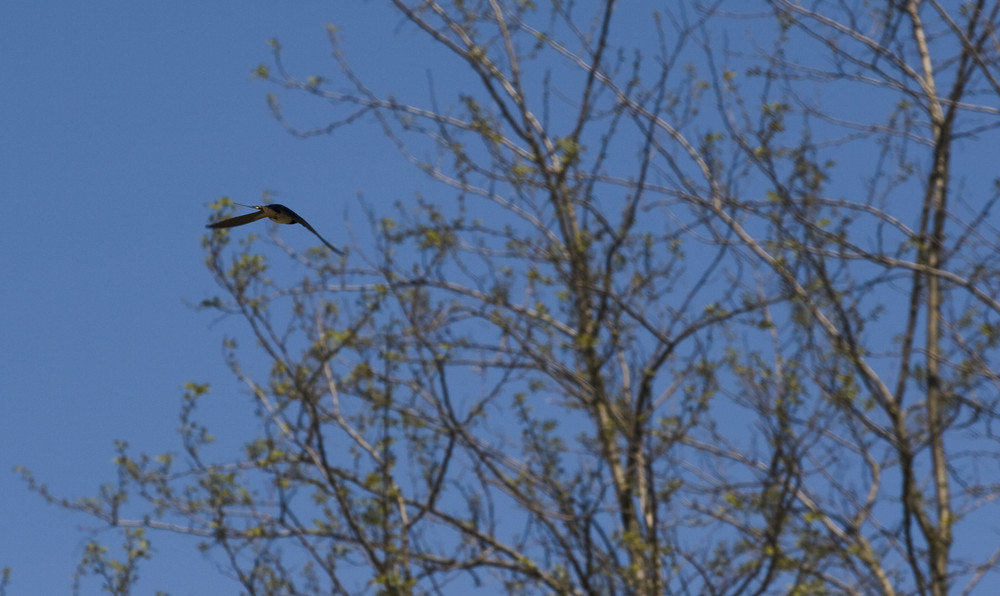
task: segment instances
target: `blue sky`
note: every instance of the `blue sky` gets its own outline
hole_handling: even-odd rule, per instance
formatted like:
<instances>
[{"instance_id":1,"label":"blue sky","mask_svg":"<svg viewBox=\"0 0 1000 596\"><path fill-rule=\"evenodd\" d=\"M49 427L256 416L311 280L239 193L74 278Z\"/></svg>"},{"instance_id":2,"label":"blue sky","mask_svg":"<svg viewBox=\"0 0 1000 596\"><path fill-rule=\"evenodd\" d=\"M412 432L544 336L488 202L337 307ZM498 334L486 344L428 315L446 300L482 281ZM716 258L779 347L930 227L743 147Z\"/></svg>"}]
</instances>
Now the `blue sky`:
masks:
<instances>
[{"instance_id":1,"label":"blue sky","mask_svg":"<svg viewBox=\"0 0 1000 596\"><path fill-rule=\"evenodd\" d=\"M217 290L203 263L200 240L210 213L207 205L222 196L253 205L266 189L308 219L325 238L340 246L360 243L353 254L364 252L365 228L357 196L383 208L411 196L424 182L370 121L328 136L305 140L292 137L271 118L264 96L276 88L250 76L257 65L271 60L268 38L281 40L289 67L300 75L334 73L324 24L340 24L350 62L382 86L377 92L427 94L426 66L436 52L380 3L309 0L139 3L111 0L98 3L9 1L0 3L0 192L5 218L0 240L0 348L0 566L14 570L9 594L67 594L87 535L79 529L100 527L97 521L49 505L28 491L12 467L25 466L60 496L86 496L114 478L114 439L128 440L134 452L178 451L176 429L183 384L192 381L213 385L202 414L222 445L235 445L250 424L249 400L223 363L222 337L240 332L240 322L190 307ZM172 594L236 593L239 586L204 561L189 539L153 534L157 556L142 568L138 594L162 588ZM286 116L305 125L308 114L321 115L326 107L292 97ZM281 238L298 249L318 245L314 237L298 227L282 228ZM89 580L82 593L99 594L99 583ZM107 532L102 536L114 545L119 539Z\"/></svg>"},{"instance_id":2,"label":"blue sky","mask_svg":"<svg viewBox=\"0 0 1000 596\"><path fill-rule=\"evenodd\" d=\"M138 451L177 450L175 429L184 382L209 382L218 390L206 415L225 421L246 405L222 360L221 339L235 324L189 307L214 291L199 241L210 213L206 205L225 194L242 203L257 203L263 190L273 190L335 244L349 244L341 218L358 212L356 194L361 191L375 203L386 192L386 168L402 166L382 138L359 127L336 141L293 139L272 120L264 98L272 87L250 76L256 64L270 61L269 37L283 40L293 65L326 64L329 54L324 24L349 17L356 28L344 35L346 44L365 44L365 27L387 16L372 3L291 2L29 2L17 0L0 4L0 194L7 217L0 240L2 250L0 396L0 565L14 570L9 594L67 594L85 536L78 528L99 526L95 521L46 504L27 491L12 466L25 465L60 495L83 497L114 478L112 440L125 439ZM237 585L205 564L189 542L153 537L161 557L142 570L142 591L163 588L174 594L235 593ZM299 227L281 236L296 248L312 247L316 240ZM378 44L367 43L358 60L378 60ZM83 593L99 593L99 584L90 582ZM226 426L214 429L225 440Z\"/></svg>"}]
</instances>

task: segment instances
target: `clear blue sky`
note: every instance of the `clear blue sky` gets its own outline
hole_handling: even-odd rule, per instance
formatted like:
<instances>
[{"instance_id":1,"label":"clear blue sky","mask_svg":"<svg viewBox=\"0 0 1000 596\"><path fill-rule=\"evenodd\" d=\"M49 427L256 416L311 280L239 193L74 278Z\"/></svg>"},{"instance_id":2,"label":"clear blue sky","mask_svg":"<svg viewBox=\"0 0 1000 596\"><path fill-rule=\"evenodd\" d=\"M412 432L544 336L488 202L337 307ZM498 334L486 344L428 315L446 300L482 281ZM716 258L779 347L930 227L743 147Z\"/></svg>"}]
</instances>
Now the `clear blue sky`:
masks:
<instances>
[{"instance_id":1,"label":"clear blue sky","mask_svg":"<svg viewBox=\"0 0 1000 596\"><path fill-rule=\"evenodd\" d=\"M16 464L28 467L58 494L84 497L114 478L113 439L125 439L138 451L178 450L175 429L184 382L212 382L214 411L205 412L218 434L226 435L225 417L247 405L223 362L220 341L236 324L188 307L214 291L199 241L210 213L205 205L225 194L242 203L257 203L264 188L274 190L335 244L350 244L341 228L345 209L359 216L355 194L362 191L373 201L395 199L385 181L388 169L402 166L381 136L360 126L335 141L293 139L271 119L264 96L275 88L250 76L256 64L270 61L269 37L283 40L292 66L332 73L324 24L350 18L353 28L344 37L362 60L376 60L388 24L384 10L372 3L301 0L294 2L32 2L17 0L0 4L0 195L4 212L0 293L0 566L13 568L10 595L68 594L85 535L78 528L100 526L96 521L43 503L11 470ZM161 555L143 569L140 593L164 588L172 594L236 593L238 586L204 563L191 542L152 537ZM282 238L297 248L316 245L315 239L297 227L282 230ZM365 27L381 22L380 35L369 35ZM90 582L83 593L99 593L99 584Z\"/></svg>"},{"instance_id":2,"label":"clear blue sky","mask_svg":"<svg viewBox=\"0 0 1000 596\"><path fill-rule=\"evenodd\" d=\"M218 2L175 1L156 3L10 0L0 3L0 197L4 219L0 242L0 566L14 570L9 595L67 594L87 535L79 529L100 527L98 521L47 504L27 489L12 467L27 466L57 494L71 497L95 494L101 483L114 481L113 440L127 440L136 452L178 451L176 431L182 386L189 381L212 383L213 392L202 417L223 443L239 438L248 421L248 400L225 366L220 343L225 334L239 333L239 323L189 306L215 293L199 241L210 214L207 204L223 196L254 204L266 188L305 217L333 244L352 245L352 232L363 237L365 225L355 196L361 193L372 203L387 205L412 195L423 182L370 122L342 130L335 138L295 139L273 121L263 96L276 88L250 76L257 64L271 62L268 38L279 38L286 50L287 65L298 74L334 74L324 24L339 23L351 63L384 84L379 93L427 89L425 64L434 57L411 28L399 27L399 17L375 2L309 0ZM237 594L238 585L207 564L188 539L152 534L156 556L142 567L138 594L162 589L172 594ZM296 247L316 246L316 239L298 227L281 229L282 239ZM100 585L90 579L82 593L98 594ZM997 536L989 529L983 538L992 549ZM315 102L296 105L317 115ZM104 539L116 545L118 536L105 532Z\"/></svg>"}]
</instances>

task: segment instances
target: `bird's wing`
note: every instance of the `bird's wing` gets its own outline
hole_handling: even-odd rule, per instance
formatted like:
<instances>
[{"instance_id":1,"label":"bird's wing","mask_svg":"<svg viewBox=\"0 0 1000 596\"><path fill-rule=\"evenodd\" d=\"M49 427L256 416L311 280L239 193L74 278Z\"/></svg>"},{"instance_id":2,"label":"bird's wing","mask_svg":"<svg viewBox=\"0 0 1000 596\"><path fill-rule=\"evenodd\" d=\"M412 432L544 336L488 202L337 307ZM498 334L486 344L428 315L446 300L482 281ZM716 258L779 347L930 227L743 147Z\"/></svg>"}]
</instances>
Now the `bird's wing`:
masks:
<instances>
[{"instance_id":1,"label":"bird's wing","mask_svg":"<svg viewBox=\"0 0 1000 596\"><path fill-rule=\"evenodd\" d=\"M256 212L242 215L213 223L206 226L208 228L227 228L247 224L265 217L265 215L261 210Z\"/></svg>"},{"instance_id":2,"label":"bird's wing","mask_svg":"<svg viewBox=\"0 0 1000 596\"><path fill-rule=\"evenodd\" d=\"M326 240L304 219L293 211L286 208L290 216L300 224L315 235L328 247L335 253L342 256L344 253Z\"/></svg>"}]
</instances>

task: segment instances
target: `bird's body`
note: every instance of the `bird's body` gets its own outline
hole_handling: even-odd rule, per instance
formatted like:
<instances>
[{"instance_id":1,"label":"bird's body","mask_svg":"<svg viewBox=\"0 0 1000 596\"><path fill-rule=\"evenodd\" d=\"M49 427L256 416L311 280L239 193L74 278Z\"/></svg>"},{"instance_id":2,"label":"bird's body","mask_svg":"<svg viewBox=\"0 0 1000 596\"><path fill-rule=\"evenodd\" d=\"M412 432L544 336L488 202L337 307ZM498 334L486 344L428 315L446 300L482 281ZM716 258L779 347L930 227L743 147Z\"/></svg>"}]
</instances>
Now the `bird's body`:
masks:
<instances>
[{"instance_id":1,"label":"bird's body","mask_svg":"<svg viewBox=\"0 0 1000 596\"><path fill-rule=\"evenodd\" d=\"M300 224L319 238L326 246L339 255L345 254L323 238L306 220L284 205L278 204L252 206L243 205L257 210L257 212L242 215L206 225L212 229L235 227L256 221L265 217L279 224Z\"/></svg>"}]
</instances>

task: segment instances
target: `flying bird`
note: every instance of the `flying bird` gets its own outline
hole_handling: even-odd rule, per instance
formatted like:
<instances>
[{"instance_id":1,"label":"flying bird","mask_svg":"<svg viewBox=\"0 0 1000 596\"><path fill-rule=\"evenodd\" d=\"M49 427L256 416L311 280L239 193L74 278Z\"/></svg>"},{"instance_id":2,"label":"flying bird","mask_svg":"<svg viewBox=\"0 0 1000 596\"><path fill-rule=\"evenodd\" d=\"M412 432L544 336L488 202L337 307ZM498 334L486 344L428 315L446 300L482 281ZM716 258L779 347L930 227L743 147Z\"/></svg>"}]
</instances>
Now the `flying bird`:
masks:
<instances>
[{"instance_id":1,"label":"flying bird","mask_svg":"<svg viewBox=\"0 0 1000 596\"><path fill-rule=\"evenodd\" d=\"M209 224L205 227L215 229L239 226L256 221L265 217L277 223L284 224L300 224L319 238L326 246L339 255L345 254L326 240L303 218L286 206L278 204L252 206L243 205L257 210L255 213L250 213Z\"/></svg>"}]
</instances>

